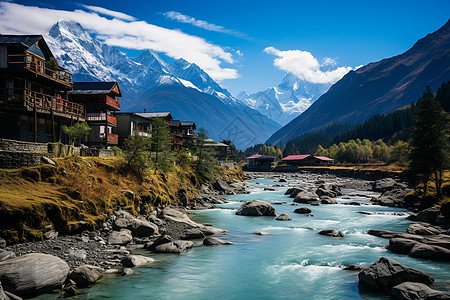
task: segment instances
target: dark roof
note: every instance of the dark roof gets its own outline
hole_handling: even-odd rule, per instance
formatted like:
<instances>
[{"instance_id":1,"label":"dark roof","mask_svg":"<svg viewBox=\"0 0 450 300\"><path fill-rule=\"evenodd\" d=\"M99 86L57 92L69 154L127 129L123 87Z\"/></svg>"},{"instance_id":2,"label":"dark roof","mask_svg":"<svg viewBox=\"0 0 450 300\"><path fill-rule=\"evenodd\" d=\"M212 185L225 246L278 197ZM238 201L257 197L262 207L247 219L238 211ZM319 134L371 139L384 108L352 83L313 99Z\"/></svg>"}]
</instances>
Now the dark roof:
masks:
<instances>
[{"instance_id":1,"label":"dark roof","mask_svg":"<svg viewBox=\"0 0 450 300\"><path fill-rule=\"evenodd\" d=\"M51 59L49 58L54 57L51 51L42 35L1 35L0 33L0 45L9 45L22 46L27 48L27 49L34 45L36 42L40 42L40 45L41 49L46 57L46 59Z\"/></svg>"},{"instance_id":2,"label":"dark roof","mask_svg":"<svg viewBox=\"0 0 450 300\"><path fill-rule=\"evenodd\" d=\"M276 157L263 155L258 154L254 154L254 155L248 157L245 159L254 159L256 161L272 161L276 160Z\"/></svg>"},{"instance_id":3,"label":"dark roof","mask_svg":"<svg viewBox=\"0 0 450 300\"><path fill-rule=\"evenodd\" d=\"M195 123L192 121L181 121L181 126L195 126Z\"/></svg>"},{"instance_id":4,"label":"dark roof","mask_svg":"<svg viewBox=\"0 0 450 300\"><path fill-rule=\"evenodd\" d=\"M164 117L170 116L171 119L171 117L170 112L151 112L147 113L147 112L145 113L137 113L137 115L138 115L145 118L151 118Z\"/></svg>"},{"instance_id":5,"label":"dark roof","mask_svg":"<svg viewBox=\"0 0 450 300\"><path fill-rule=\"evenodd\" d=\"M73 90L69 93L74 94L108 94L113 91L116 85L118 86L117 82L74 82L73 85ZM119 92L120 93L114 92L120 97L122 96L120 91L118 88Z\"/></svg>"},{"instance_id":6,"label":"dark roof","mask_svg":"<svg viewBox=\"0 0 450 300\"><path fill-rule=\"evenodd\" d=\"M177 127L179 127L181 125L181 121L179 120L171 120L170 122L170 126Z\"/></svg>"},{"instance_id":7,"label":"dark roof","mask_svg":"<svg viewBox=\"0 0 450 300\"><path fill-rule=\"evenodd\" d=\"M30 47L43 38L42 35L0 35L0 44L11 44L22 45L26 47Z\"/></svg>"}]
</instances>

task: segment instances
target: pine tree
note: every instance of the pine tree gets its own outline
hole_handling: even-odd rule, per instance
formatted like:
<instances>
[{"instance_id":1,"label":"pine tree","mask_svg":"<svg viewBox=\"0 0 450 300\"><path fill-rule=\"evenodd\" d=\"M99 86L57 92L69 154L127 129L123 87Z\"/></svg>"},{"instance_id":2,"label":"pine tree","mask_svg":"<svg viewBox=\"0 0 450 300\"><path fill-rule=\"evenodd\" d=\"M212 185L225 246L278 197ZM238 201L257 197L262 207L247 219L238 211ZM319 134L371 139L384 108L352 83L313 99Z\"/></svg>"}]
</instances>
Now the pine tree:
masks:
<instances>
[{"instance_id":1,"label":"pine tree","mask_svg":"<svg viewBox=\"0 0 450 300\"><path fill-rule=\"evenodd\" d=\"M170 170L173 165L173 153L170 152L172 137L169 131L169 128L162 118L153 118L152 121L151 142L151 146L153 154L152 159L155 171L160 170L166 171Z\"/></svg>"},{"instance_id":2,"label":"pine tree","mask_svg":"<svg viewBox=\"0 0 450 300\"><path fill-rule=\"evenodd\" d=\"M410 160L411 158L410 169L415 176L424 186L424 196L426 195L428 187L428 182L433 176L436 188L436 196L441 198L441 189L443 178L443 171L448 165L448 115L442 109L442 107L438 101L436 101L428 86L421 99L417 102L414 119L414 126L410 143L411 149Z\"/></svg>"}]
</instances>

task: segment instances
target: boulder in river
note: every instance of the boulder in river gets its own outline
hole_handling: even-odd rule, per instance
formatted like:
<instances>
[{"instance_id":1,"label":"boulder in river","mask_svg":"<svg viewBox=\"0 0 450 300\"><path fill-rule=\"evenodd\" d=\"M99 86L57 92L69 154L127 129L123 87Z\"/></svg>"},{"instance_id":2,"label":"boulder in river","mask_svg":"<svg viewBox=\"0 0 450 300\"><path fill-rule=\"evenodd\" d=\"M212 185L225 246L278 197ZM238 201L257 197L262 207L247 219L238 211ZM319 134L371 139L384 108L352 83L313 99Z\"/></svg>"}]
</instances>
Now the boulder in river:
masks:
<instances>
[{"instance_id":1,"label":"boulder in river","mask_svg":"<svg viewBox=\"0 0 450 300\"><path fill-rule=\"evenodd\" d=\"M17 257L16 256L14 252L1 249L0 250L0 261L4 261L10 259Z\"/></svg>"},{"instance_id":2,"label":"boulder in river","mask_svg":"<svg viewBox=\"0 0 450 300\"><path fill-rule=\"evenodd\" d=\"M416 243L409 253L409 256L419 258L436 260L440 260L449 261L450 259L450 250L442 247L424 244L422 243Z\"/></svg>"},{"instance_id":3,"label":"boulder in river","mask_svg":"<svg viewBox=\"0 0 450 300\"><path fill-rule=\"evenodd\" d=\"M381 257L379 260L358 274L360 288L389 293L393 287L405 282L417 282L425 284L429 286L434 283L434 279L426 273L422 271L408 267L386 257Z\"/></svg>"},{"instance_id":4,"label":"boulder in river","mask_svg":"<svg viewBox=\"0 0 450 300\"><path fill-rule=\"evenodd\" d=\"M389 240L389 248L392 252L396 253L405 254L409 254L412 248L419 242L415 240L413 240L402 238L393 238Z\"/></svg>"},{"instance_id":5,"label":"boulder in river","mask_svg":"<svg viewBox=\"0 0 450 300\"><path fill-rule=\"evenodd\" d=\"M83 288L92 285L101 278L103 273L103 269L99 267L90 265L83 265L76 268L70 273L69 278L71 280L73 280L78 288Z\"/></svg>"},{"instance_id":6,"label":"boulder in river","mask_svg":"<svg viewBox=\"0 0 450 300\"><path fill-rule=\"evenodd\" d=\"M222 245L231 245L234 243L227 241L212 237L206 237L203 241L203 245L209 246Z\"/></svg>"},{"instance_id":7,"label":"boulder in river","mask_svg":"<svg viewBox=\"0 0 450 300\"><path fill-rule=\"evenodd\" d=\"M69 272L69 265L58 257L47 254L39 253L31 253L19 257L0 262L0 282L2 282L4 289L14 294L21 296L32 297L51 290L60 288L65 280Z\"/></svg>"},{"instance_id":8,"label":"boulder in river","mask_svg":"<svg viewBox=\"0 0 450 300\"><path fill-rule=\"evenodd\" d=\"M236 215L255 216L276 216L275 208L269 203L265 201L257 200L253 200L246 202L236 211Z\"/></svg>"},{"instance_id":9,"label":"boulder in river","mask_svg":"<svg viewBox=\"0 0 450 300\"><path fill-rule=\"evenodd\" d=\"M372 183L372 190L375 191L379 192L383 192L389 189L392 189L397 183L394 179L390 178L384 178L382 179L377 180L373 182Z\"/></svg>"},{"instance_id":10,"label":"boulder in river","mask_svg":"<svg viewBox=\"0 0 450 300\"><path fill-rule=\"evenodd\" d=\"M221 193L226 194L233 194L233 188L229 186L226 182L220 179L217 179L212 185L215 190Z\"/></svg>"},{"instance_id":11,"label":"boulder in river","mask_svg":"<svg viewBox=\"0 0 450 300\"><path fill-rule=\"evenodd\" d=\"M284 213L280 214L276 219L276 220L283 221L288 221L292 220L290 216L288 214Z\"/></svg>"},{"instance_id":12,"label":"boulder in river","mask_svg":"<svg viewBox=\"0 0 450 300\"><path fill-rule=\"evenodd\" d=\"M302 191L298 193L297 194L293 201L297 203L308 203L314 201L320 201L320 199L317 194L313 191Z\"/></svg>"},{"instance_id":13,"label":"boulder in river","mask_svg":"<svg viewBox=\"0 0 450 300\"><path fill-rule=\"evenodd\" d=\"M296 209L295 208L294 213L303 214L307 214L311 213L311 209L310 209L306 207L301 207Z\"/></svg>"},{"instance_id":14,"label":"boulder in river","mask_svg":"<svg viewBox=\"0 0 450 300\"><path fill-rule=\"evenodd\" d=\"M428 286L422 283L414 282L405 282L393 287L391 291L392 296L396 299L404 300L435 299L437 300L442 299L450 299L450 293L436 290L432 289Z\"/></svg>"},{"instance_id":15,"label":"boulder in river","mask_svg":"<svg viewBox=\"0 0 450 300\"><path fill-rule=\"evenodd\" d=\"M434 223L440 213L440 209L437 205L432 207L428 208L420 212L416 215L410 215L407 219L407 220L424 222L429 223Z\"/></svg>"},{"instance_id":16,"label":"boulder in river","mask_svg":"<svg viewBox=\"0 0 450 300\"><path fill-rule=\"evenodd\" d=\"M336 237L340 238L344 237L344 233L341 231L334 229L326 229L321 231L320 230L319 234L328 236L332 237Z\"/></svg>"},{"instance_id":17,"label":"boulder in river","mask_svg":"<svg viewBox=\"0 0 450 300\"><path fill-rule=\"evenodd\" d=\"M411 224L407 229L407 232L411 234L422 235L433 235L440 234L441 232L441 230L431 225L426 224L414 223L415 224Z\"/></svg>"},{"instance_id":18,"label":"boulder in river","mask_svg":"<svg viewBox=\"0 0 450 300\"><path fill-rule=\"evenodd\" d=\"M337 204L337 202L333 199L331 199L331 198L327 196L324 196L319 199L321 199L321 203L324 204Z\"/></svg>"},{"instance_id":19,"label":"boulder in river","mask_svg":"<svg viewBox=\"0 0 450 300\"><path fill-rule=\"evenodd\" d=\"M322 184L316 189L316 193L319 197L326 196L327 196L331 198L342 195L342 193L339 186L338 186L334 184Z\"/></svg>"},{"instance_id":20,"label":"boulder in river","mask_svg":"<svg viewBox=\"0 0 450 300\"><path fill-rule=\"evenodd\" d=\"M145 265L152 264L154 261L154 259L150 257L148 257L141 255L129 255L121 260L121 262L124 267L137 267Z\"/></svg>"},{"instance_id":21,"label":"boulder in river","mask_svg":"<svg viewBox=\"0 0 450 300\"><path fill-rule=\"evenodd\" d=\"M151 244L147 246L147 249L157 253L182 253L186 251L188 249L193 247L193 242L189 241L175 240L171 237L167 235L163 235L160 237L155 241Z\"/></svg>"}]
</instances>

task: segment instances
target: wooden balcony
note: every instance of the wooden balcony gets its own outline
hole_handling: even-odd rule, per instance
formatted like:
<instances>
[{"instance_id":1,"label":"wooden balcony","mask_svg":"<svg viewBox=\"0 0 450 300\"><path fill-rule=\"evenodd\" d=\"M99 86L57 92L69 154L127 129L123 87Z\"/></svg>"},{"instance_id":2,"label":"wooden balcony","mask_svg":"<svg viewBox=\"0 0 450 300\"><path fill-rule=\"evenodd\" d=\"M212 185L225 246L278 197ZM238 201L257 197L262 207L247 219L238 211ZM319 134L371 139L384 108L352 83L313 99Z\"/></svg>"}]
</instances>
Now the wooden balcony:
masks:
<instances>
[{"instance_id":1,"label":"wooden balcony","mask_svg":"<svg viewBox=\"0 0 450 300\"><path fill-rule=\"evenodd\" d=\"M115 98L115 99L109 96L106 96L106 104L115 109L116 110L120 110L120 100L119 98Z\"/></svg>"},{"instance_id":2,"label":"wooden balcony","mask_svg":"<svg viewBox=\"0 0 450 300\"><path fill-rule=\"evenodd\" d=\"M15 68L21 67L34 73L45 78L52 80L70 87L73 85L71 72L63 71L59 71L48 69L45 65L45 60L40 65L33 61L33 57L31 55L19 54L8 54L8 66Z\"/></svg>"},{"instance_id":3,"label":"wooden balcony","mask_svg":"<svg viewBox=\"0 0 450 300\"><path fill-rule=\"evenodd\" d=\"M86 113L86 121L91 122L103 122L103 124L106 120L110 125L117 126L117 121L116 117L105 113Z\"/></svg>"},{"instance_id":4,"label":"wooden balcony","mask_svg":"<svg viewBox=\"0 0 450 300\"><path fill-rule=\"evenodd\" d=\"M79 104L68 101L60 97L57 97L24 89L0 89L0 104L17 109L23 109L24 107L29 110L35 109L49 113L52 112L64 114L68 117L72 115L85 119L85 111L84 106Z\"/></svg>"}]
</instances>

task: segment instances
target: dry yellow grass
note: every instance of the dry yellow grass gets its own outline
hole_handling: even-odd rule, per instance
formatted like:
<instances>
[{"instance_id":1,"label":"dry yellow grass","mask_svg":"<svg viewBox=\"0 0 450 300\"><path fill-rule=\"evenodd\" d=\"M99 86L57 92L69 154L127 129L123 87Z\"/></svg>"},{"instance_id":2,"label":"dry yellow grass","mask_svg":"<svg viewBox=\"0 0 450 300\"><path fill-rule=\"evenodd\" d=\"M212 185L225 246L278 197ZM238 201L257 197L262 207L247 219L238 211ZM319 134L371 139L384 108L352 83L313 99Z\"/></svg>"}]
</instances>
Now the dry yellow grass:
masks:
<instances>
[{"instance_id":1,"label":"dry yellow grass","mask_svg":"<svg viewBox=\"0 0 450 300\"><path fill-rule=\"evenodd\" d=\"M191 171L182 170L177 167L175 171L166 173L149 170L143 177L138 177L124 168L124 160L116 157L106 158L87 158L71 157L54 159L58 166L44 165L13 170L0 170L0 236L11 242L16 242L42 239L46 226L50 225L56 230L63 234L98 228L111 213L120 207L124 208L136 214L141 211L150 212L154 206L173 204L179 204L178 193L179 189L185 189L188 197L193 197L198 193L197 189L199 184L196 175ZM241 171L229 171L221 170L221 175L229 178L242 176ZM132 191L135 196L130 197L122 191Z\"/></svg>"}]
</instances>

